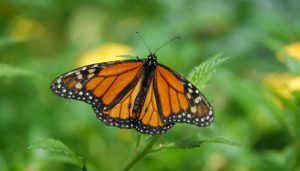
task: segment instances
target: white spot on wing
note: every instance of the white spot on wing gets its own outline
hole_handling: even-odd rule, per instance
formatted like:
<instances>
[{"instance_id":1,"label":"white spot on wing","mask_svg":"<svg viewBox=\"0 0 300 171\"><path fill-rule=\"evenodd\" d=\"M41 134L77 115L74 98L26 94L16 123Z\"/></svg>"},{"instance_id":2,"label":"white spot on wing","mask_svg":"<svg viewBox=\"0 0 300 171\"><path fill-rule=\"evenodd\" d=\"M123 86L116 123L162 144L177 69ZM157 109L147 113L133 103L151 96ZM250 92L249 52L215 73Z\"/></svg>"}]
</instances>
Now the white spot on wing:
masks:
<instances>
[{"instance_id":1,"label":"white spot on wing","mask_svg":"<svg viewBox=\"0 0 300 171\"><path fill-rule=\"evenodd\" d=\"M78 74L80 75L77 75L77 79L80 79L78 80L82 79L82 74Z\"/></svg>"},{"instance_id":2,"label":"white spot on wing","mask_svg":"<svg viewBox=\"0 0 300 171\"><path fill-rule=\"evenodd\" d=\"M188 99L191 99L191 95L192 94L188 93L187 94Z\"/></svg>"},{"instance_id":3,"label":"white spot on wing","mask_svg":"<svg viewBox=\"0 0 300 171\"><path fill-rule=\"evenodd\" d=\"M192 106L190 109L192 113L196 113L197 109L196 106Z\"/></svg>"},{"instance_id":4,"label":"white spot on wing","mask_svg":"<svg viewBox=\"0 0 300 171\"><path fill-rule=\"evenodd\" d=\"M197 104L201 101L201 97L199 95L195 100L196 105Z\"/></svg>"},{"instance_id":5,"label":"white spot on wing","mask_svg":"<svg viewBox=\"0 0 300 171\"><path fill-rule=\"evenodd\" d=\"M82 85L79 81L77 84L76 82L75 88L80 89L82 88Z\"/></svg>"},{"instance_id":6,"label":"white spot on wing","mask_svg":"<svg viewBox=\"0 0 300 171\"><path fill-rule=\"evenodd\" d=\"M88 78L90 78L94 76L94 73L90 73L88 76Z\"/></svg>"},{"instance_id":7,"label":"white spot on wing","mask_svg":"<svg viewBox=\"0 0 300 171\"><path fill-rule=\"evenodd\" d=\"M96 70L94 69L89 69L88 72L90 73L92 73Z\"/></svg>"}]
</instances>

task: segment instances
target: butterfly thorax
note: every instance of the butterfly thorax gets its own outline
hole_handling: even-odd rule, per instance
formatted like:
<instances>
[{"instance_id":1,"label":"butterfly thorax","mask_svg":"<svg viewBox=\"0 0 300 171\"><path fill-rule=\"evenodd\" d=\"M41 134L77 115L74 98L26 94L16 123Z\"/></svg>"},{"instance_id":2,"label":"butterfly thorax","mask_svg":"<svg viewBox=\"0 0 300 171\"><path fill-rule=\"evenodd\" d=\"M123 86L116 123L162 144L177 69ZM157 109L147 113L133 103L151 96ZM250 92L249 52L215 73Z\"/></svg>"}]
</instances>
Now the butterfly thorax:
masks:
<instances>
[{"instance_id":1,"label":"butterfly thorax","mask_svg":"<svg viewBox=\"0 0 300 171\"><path fill-rule=\"evenodd\" d=\"M145 61L144 66L145 66L141 88L135 100L134 105L132 111L137 115L139 115L141 110L141 106L143 106L145 98L143 97L145 97L151 83L151 81L154 76L157 63L156 58L157 58L156 55L151 53Z\"/></svg>"}]
</instances>

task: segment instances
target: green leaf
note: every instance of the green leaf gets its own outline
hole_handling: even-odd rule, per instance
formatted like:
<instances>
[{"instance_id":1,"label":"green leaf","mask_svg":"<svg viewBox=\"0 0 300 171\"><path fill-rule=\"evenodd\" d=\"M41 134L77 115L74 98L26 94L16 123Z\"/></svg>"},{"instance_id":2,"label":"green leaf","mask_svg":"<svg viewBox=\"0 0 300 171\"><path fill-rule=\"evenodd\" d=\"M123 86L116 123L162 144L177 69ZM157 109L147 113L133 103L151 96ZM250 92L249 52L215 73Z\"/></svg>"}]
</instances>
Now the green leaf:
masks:
<instances>
[{"instance_id":1,"label":"green leaf","mask_svg":"<svg viewBox=\"0 0 300 171\"><path fill-rule=\"evenodd\" d=\"M211 76L215 71L216 67L228 59L230 58L226 57L228 58L221 58L222 54L223 53L220 53L208 59L195 68L189 73L188 78L193 84L201 89L203 89L207 82Z\"/></svg>"},{"instance_id":2,"label":"green leaf","mask_svg":"<svg viewBox=\"0 0 300 171\"><path fill-rule=\"evenodd\" d=\"M217 143L231 145L235 146L239 146L241 145L237 143L230 140L224 139L225 138L211 137L202 137L199 135L195 135L197 136L193 136L185 138L176 142L171 146L169 147L176 148L184 149L187 148L194 148L199 147L204 143Z\"/></svg>"},{"instance_id":3,"label":"green leaf","mask_svg":"<svg viewBox=\"0 0 300 171\"><path fill-rule=\"evenodd\" d=\"M28 149L32 150L33 149L42 149L47 151L56 153L64 155L65 157L69 157L71 163L80 167L83 168L85 167L85 163L84 160L69 148L62 142L58 140L52 139L47 139L35 143L28 146ZM68 161L64 159L63 161Z\"/></svg>"},{"instance_id":4,"label":"green leaf","mask_svg":"<svg viewBox=\"0 0 300 171\"><path fill-rule=\"evenodd\" d=\"M202 147L200 146L204 143L215 143L231 145L236 146L241 146L240 144L223 138L213 137L204 137L199 134L195 134L195 135L184 138L180 140L169 143L163 144L158 145L157 147L153 148L152 152L158 151L167 148L184 149L188 149Z\"/></svg>"},{"instance_id":5,"label":"green leaf","mask_svg":"<svg viewBox=\"0 0 300 171\"><path fill-rule=\"evenodd\" d=\"M35 72L28 70L17 67L2 63L0 63L0 77L6 77L23 76L31 76L38 75Z\"/></svg>"}]
</instances>

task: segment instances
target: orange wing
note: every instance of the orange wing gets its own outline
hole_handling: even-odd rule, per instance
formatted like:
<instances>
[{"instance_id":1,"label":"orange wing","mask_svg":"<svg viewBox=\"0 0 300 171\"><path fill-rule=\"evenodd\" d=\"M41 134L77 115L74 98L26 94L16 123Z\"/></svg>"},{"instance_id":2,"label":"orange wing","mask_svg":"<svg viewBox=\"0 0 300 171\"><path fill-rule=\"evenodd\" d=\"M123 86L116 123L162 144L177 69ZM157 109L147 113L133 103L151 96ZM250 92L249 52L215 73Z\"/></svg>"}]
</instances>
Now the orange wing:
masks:
<instances>
[{"instance_id":1,"label":"orange wing","mask_svg":"<svg viewBox=\"0 0 300 171\"><path fill-rule=\"evenodd\" d=\"M167 124L163 123L162 118L159 112L157 104L157 98L155 92L154 84L154 80L153 78L146 94L145 99L140 111L136 128L136 130L142 133L146 133L148 134L155 135L160 134L165 132L174 125L173 123L169 124Z\"/></svg>"},{"instance_id":2,"label":"orange wing","mask_svg":"<svg viewBox=\"0 0 300 171\"><path fill-rule=\"evenodd\" d=\"M145 61L139 60L128 60L126 61L120 61L96 64L86 66L76 69L57 78L52 84L51 88L54 93L60 96L80 100L92 104L94 110L98 118L108 125L124 128L131 128L135 127L136 119L136 114L131 111L134 101L141 87L142 77L144 70L143 65Z\"/></svg>"},{"instance_id":3,"label":"orange wing","mask_svg":"<svg viewBox=\"0 0 300 171\"><path fill-rule=\"evenodd\" d=\"M143 60L127 60L125 61L119 61L96 64L86 66L76 69L57 78L52 84L51 88L54 93L58 95L66 98L70 98L80 100L91 104L103 110L108 111L126 96L128 96L128 94L133 87L135 87L141 76L143 72ZM128 105L132 105L131 101ZM127 101L123 102L127 104Z\"/></svg>"},{"instance_id":4,"label":"orange wing","mask_svg":"<svg viewBox=\"0 0 300 171\"><path fill-rule=\"evenodd\" d=\"M129 91L118 103L109 110L106 111L102 109L95 105L93 107L96 114L99 119L103 121L106 125L113 126L121 128L134 128L136 125L136 121L137 115L132 110L133 105L137 95L141 87L142 79L143 78L140 78L137 84L131 89Z\"/></svg>"},{"instance_id":5,"label":"orange wing","mask_svg":"<svg viewBox=\"0 0 300 171\"><path fill-rule=\"evenodd\" d=\"M213 111L211 106L197 88L188 81L183 77L170 69L162 65L158 65L155 74L156 84L154 88L156 89L157 103L159 113L161 113L163 119L163 123L167 124L179 122L194 124L198 126L208 126L213 122L214 118Z\"/></svg>"}]
</instances>

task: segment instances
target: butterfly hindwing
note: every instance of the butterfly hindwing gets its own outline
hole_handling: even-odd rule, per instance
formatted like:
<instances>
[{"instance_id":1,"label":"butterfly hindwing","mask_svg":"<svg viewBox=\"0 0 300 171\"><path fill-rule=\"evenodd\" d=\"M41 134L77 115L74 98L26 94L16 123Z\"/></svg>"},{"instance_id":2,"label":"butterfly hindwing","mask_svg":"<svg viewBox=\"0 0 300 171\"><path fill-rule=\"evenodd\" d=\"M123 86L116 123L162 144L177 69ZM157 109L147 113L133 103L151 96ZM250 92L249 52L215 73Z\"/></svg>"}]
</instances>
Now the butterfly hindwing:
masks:
<instances>
[{"instance_id":1,"label":"butterfly hindwing","mask_svg":"<svg viewBox=\"0 0 300 171\"><path fill-rule=\"evenodd\" d=\"M159 109L159 110L162 115L163 121L165 124L172 123L177 123L175 122L194 124L198 126L208 126L213 122L214 118L213 111L211 106L206 99L202 93L191 83L179 74L169 68L162 65L158 65L156 71L156 92Z\"/></svg>"},{"instance_id":2,"label":"butterfly hindwing","mask_svg":"<svg viewBox=\"0 0 300 171\"><path fill-rule=\"evenodd\" d=\"M93 108L98 118L99 119L105 123L106 125L111 126L122 128L129 128L127 129L135 128L137 122L136 117L137 119L137 114L133 112L132 108L135 100L141 87L142 79L141 77L137 82L119 102L109 110L105 110L96 105L93 105Z\"/></svg>"},{"instance_id":3,"label":"butterfly hindwing","mask_svg":"<svg viewBox=\"0 0 300 171\"><path fill-rule=\"evenodd\" d=\"M136 130L142 133L146 133L148 134L155 135L160 134L165 132L169 129L174 125L174 123L170 123L166 124L162 121L161 113L160 115L157 105L157 96L155 92L155 81L156 80L152 79L149 86L147 93L146 92L145 97L143 105L141 106L141 110L138 119L137 123Z\"/></svg>"}]
</instances>

